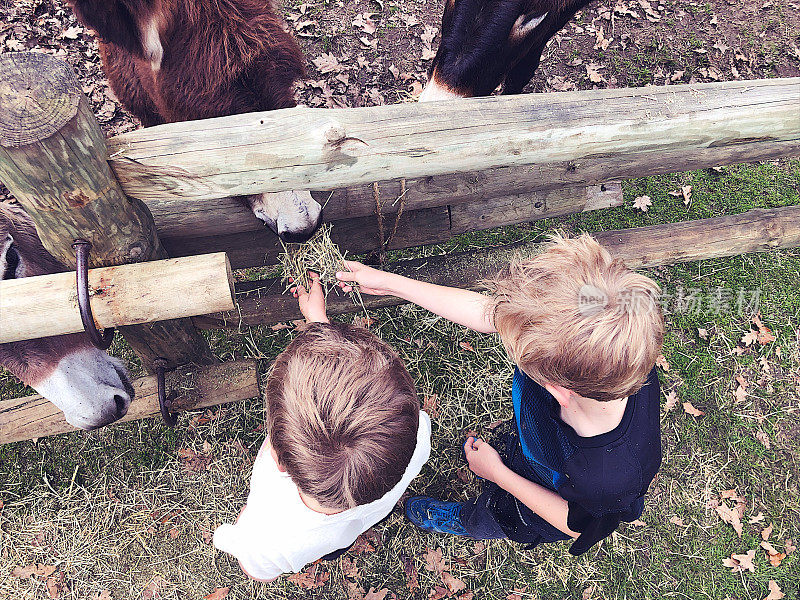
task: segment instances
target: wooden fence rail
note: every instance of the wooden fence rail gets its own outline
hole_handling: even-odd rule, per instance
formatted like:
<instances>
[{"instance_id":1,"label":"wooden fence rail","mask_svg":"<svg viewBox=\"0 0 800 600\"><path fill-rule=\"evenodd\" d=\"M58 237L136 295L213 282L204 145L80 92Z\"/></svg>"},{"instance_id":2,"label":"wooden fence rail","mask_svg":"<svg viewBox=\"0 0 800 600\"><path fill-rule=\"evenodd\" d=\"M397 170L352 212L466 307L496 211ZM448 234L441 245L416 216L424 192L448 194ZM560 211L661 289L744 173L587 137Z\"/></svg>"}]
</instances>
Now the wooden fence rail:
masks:
<instances>
[{"instance_id":1,"label":"wooden fence rail","mask_svg":"<svg viewBox=\"0 0 800 600\"><path fill-rule=\"evenodd\" d=\"M475 199L475 185L446 174L535 165L526 187L508 190L509 179L521 179L515 169L490 178L497 184L491 197L654 172L666 172L794 154L800 152L799 78L510 96L334 110L297 108L162 125L120 135L109 140L110 163L127 195L147 201L163 198L178 204L227 196L293 189L325 190L351 188L328 208L332 219L369 215L375 208L370 190L353 186L404 178L413 182L405 202L409 210ZM446 176L417 189L417 178Z\"/></svg>"},{"instance_id":2,"label":"wooden fence rail","mask_svg":"<svg viewBox=\"0 0 800 600\"><path fill-rule=\"evenodd\" d=\"M238 360L202 367L186 366L167 374L167 389L177 391L177 396L170 411L177 412L199 409L220 404L259 397L258 366L255 360ZM66 422L63 414L57 407L41 396L35 395L21 398L0 401L0 444L8 443L76 431L75 427ZM133 386L136 394L125 417L118 422L126 422L160 415L155 376L145 376L134 381Z\"/></svg>"},{"instance_id":3,"label":"wooden fence rail","mask_svg":"<svg viewBox=\"0 0 800 600\"><path fill-rule=\"evenodd\" d=\"M224 252L204 255L92 269L88 273L89 302L95 324L102 329L206 314L234 308L234 285L230 264ZM78 304L76 277L74 273L53 274L4 280L0 281L0 344L85 331Z\"/></svg>"},{"instance_id":4,"label":"wooden fence rail","mask_svg":"<svg viewBox=\"0 0 800 600\"><path fill-rule=\"evenodd\" d=\"M621 205L623 201L621 184L614 182L607 184L576 188L572 187L443 206L407 211L402 214L396 234L387 246L392 249L406 248L443 242L460 233L481 230L563 215ZM159 221L159 214L155 213L160 239L171 256L188 256L204 252L225 250L229 256L234 269L275 264L282 248L276 237L249 211L241 219L250 223L249 228L221 235L213 232L214 217L219 217L219 223L226 223L224 212L230 209L229 215L243 210L235 200L225 199L218 208L209 202L196 203L208 207L210 213L206 222L198 220L195 235L190 235L184 224L174 228L169 218ZM334 221L331 236L341 249L351 254L368 253L381 247L376 217L372 215ZM395 216L389 214L387 218L391 224ZM397 197L391 197L384 201L391 203Z\"/></svg>"}]
</instances>

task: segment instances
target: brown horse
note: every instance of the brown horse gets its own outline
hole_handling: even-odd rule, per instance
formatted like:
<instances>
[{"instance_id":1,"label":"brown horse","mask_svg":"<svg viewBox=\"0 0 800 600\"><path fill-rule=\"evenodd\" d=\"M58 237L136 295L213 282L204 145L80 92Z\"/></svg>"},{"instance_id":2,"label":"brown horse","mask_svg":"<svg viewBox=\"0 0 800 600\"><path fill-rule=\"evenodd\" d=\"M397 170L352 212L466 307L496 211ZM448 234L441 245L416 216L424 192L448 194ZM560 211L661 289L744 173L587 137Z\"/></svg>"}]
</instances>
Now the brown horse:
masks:
<instances>
[{"instance_id":1,"label":"brown horse","mask_svg":"<svg viewBox=\"0 0 800 600\"><path fill-rule=\"evenodd\" d=\"M69 0L81 22L95 30L100 40L101 57L110 85L124 106L140 120L145 127L170 122L202 119L256 111L295 107L294 83L304 75L304 60L297 42L287 31L268 0ZM308 192L291 191L242 197L252 211L285 241L305 241L317 228L321 220L321 207Z\"/></svg>"},{"instance_id":2,"label":"brown horse","mask_svg":"<svg viewBox=\"0 0 800 600\"><path fill-rule=\"evenodd\" d=\"M83 333L0 344L0 364L25 383L30 386L61 409L69 423L81 429L95 429L117 420L126 414L134 393L125 369L120 361L93 347ZM3 279L9 279L48 274L63 271L63 267L48 254L41 243L30 218L15 204L1 202L0 207L0 269Z\"/></svg>"},{"instance_id":3,"label":"brown horse","mask_svg":"<svg viewBox=\"0 0 800 600\"><path fill-rule=\"evenodd\" d=\"M419 99L425 101L474 96L488 96L502 83L502 94L518 94L530 80L537 68L546 43L580 10L592 0L446 0L442 23L440 45L429 69L429 81Z\"/></svg>"}]
</instances>

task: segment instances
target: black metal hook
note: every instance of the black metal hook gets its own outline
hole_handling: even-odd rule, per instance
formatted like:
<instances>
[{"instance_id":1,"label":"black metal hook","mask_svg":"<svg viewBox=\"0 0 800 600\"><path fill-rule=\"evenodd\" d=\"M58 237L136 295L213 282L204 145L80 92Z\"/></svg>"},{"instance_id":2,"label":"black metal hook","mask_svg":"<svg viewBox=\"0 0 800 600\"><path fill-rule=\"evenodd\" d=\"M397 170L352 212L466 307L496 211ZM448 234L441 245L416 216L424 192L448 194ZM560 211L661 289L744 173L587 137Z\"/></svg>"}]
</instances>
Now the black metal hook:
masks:
<instances>
[{"instance_id":1,"label":"black metal hook","mask_svg":"<svg viewBox=\"0 0 800 600\"><path fill-rule=\"evenodd\" d=\"M113 327L106 328L101 335L96 326L90 305L88 279L88 255L92 245L89 241L82 239L76 239L72 244L76 257L76 272L78 299L78 304L82 322L86 333L94 346L102 350L107 350L111 345L115 331Z\"/></svg>"},{"instance_id":2,"label":"black metal hook","mask_svg":"<svg viewBox=\"0 0 800 600\"><path fill-rule=\"evenodd\" d=\"M174 427L177 422L177 414L169 412L172 404L177 395L174 390L167 396L166 391L165 374L168 364L168 360L161 358L155 358L154 363L156 371L159 406L162 418L165 424L170 427Z\"/></svg>"}]
</instances>

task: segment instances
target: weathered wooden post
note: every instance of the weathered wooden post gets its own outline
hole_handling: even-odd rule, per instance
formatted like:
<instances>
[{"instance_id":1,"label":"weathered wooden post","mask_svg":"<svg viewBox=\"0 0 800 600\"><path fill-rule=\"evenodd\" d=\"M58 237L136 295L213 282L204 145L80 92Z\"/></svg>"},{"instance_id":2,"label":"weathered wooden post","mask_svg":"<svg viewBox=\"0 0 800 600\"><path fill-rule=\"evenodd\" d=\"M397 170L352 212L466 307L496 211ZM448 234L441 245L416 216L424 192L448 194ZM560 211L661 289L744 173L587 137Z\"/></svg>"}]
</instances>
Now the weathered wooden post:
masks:
<instances>
[{"instance_id":1,"label":"weathered wooden post","mask_svg":"<svg viewBox=\"0 0 800 600\"><path fill-rule=\"evenodd\" d=\"M64 265L75 268L75 256L71 245L75 239L82 238L91 241L90 265L95 267L168 258L158 238L152 216L142 201L125 196L108 165L105 139L75 76L68 64L45 54L31 53L12 53L0 56L0 178L32 218L45 248ZM165 358L171 366L189 363L207 364L215 361L205 340L195 329L188 318L121 327L121 332L151 371L155 357Z\"/></svg>"}]
</instances>

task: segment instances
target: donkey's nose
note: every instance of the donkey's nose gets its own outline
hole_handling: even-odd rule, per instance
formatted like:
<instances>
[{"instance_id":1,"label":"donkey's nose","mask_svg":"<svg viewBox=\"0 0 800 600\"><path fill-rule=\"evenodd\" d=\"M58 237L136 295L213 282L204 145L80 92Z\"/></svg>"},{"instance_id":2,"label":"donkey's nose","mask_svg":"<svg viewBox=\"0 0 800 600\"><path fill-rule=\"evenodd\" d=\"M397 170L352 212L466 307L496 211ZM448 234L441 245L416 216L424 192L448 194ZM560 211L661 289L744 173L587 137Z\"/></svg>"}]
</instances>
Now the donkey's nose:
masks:
<instances>
[{"instance_id":1,"label":"donkey's nose","mask_svg":"<svg viewBox=\"0 0 800 600\"><path fill-rule=\"evenodd\" d=\"M315 219L305 227L301 229L292 229L279 227L278 235L283 242L287 243L302 243L309 240L319 228L323 220L323 209L320 207Z\"/></svg>"},{"instance_id":2,"label":"donkey's nose","mask_svg":"<svg viewBox=\"0 0 800 600\"><path fill-rule=\"evenodd\" d=\"M116 408L116 419L122 418L127 413L129 402L129 398L118 395L114 395L114 401Z\"/></svg>"}]
</instances>

